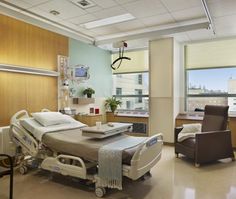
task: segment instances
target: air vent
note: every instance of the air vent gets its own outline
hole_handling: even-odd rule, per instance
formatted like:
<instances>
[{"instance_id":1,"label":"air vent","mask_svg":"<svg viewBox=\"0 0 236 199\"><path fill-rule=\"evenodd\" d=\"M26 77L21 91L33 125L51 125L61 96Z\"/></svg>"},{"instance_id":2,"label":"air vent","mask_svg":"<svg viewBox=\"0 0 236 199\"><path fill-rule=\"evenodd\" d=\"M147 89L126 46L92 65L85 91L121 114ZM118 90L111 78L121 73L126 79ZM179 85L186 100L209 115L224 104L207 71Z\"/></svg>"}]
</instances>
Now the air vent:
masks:
<instances>
[{"instance_id":1,"label":"air vent","mask_svg":"<svg viewBox=\"0 0 236 199\"><path fill-rule=\"evenodd\" d=\"M71 0L71 2L83 9L86 9L94 6L97 5L90 0Z\"/></svg>"},{"instance_id":2,"label":"air vent","mask_svg":"<svg viewBox=\"0 0 236 199\"><path fill-rule=\"evenodd\" d=\"M55 16L60 14L61 13L55 10L51 10L50 13L54 15L55 15Z\"/></svg>"}]
</instances>

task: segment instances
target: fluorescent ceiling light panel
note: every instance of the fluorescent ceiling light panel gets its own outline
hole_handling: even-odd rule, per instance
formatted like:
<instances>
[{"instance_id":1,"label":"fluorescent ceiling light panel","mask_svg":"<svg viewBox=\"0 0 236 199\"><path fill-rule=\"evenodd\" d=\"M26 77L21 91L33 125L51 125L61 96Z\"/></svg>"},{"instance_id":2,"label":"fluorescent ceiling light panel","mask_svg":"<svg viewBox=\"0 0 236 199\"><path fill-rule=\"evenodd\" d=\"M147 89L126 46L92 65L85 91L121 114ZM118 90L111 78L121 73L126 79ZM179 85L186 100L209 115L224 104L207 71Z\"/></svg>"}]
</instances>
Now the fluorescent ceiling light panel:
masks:
<instances>
[{"instance_id":1,"label":"fluorescent ceiling light panel","mask_svg":"<svg viewBox=\"0 0 236 199\"><path fill-rule=\"evenodd\" d=\"M87 28L85 29L90 29L103 26L109 25L122 22L135 19L136 18L132 15L128 13L126 14L120 15L107 18L102 19L100 20L92 21L87 23L81 24L81 26Z\"/></svg>"}]
</instances>

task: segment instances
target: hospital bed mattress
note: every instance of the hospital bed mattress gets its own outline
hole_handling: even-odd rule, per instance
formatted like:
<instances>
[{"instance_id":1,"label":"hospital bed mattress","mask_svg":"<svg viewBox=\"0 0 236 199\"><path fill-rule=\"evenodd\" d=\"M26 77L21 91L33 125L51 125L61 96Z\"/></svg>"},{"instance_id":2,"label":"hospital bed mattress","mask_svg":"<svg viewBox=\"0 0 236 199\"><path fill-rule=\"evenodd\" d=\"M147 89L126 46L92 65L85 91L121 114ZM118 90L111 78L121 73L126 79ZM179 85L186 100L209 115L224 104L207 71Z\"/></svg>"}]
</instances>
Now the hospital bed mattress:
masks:
<instances>
[{"instance_id":1,"label":"hospital bed mattress","mask_svg":"<svg viewBox=\"0 0 236 199\"><path fill-rule=\"evenodd\" d=\"M83 158L90 161L97 161L98 159L98 154L99 148L107 144L123 139L124 139L129 135L121 134L117 135L103 139L90 138L82 136L82 133L80 129L71 129L73 130L68 130L48 133L43 136L42 139L42 143L53 150L63 154L67 154ZM137 149L139 145L136 146L125 150L124 150L122 154L123 162L125 164L130 164L133 155ZM140 138L140 141L144 139Z\"/></svg>"}]
</instances>

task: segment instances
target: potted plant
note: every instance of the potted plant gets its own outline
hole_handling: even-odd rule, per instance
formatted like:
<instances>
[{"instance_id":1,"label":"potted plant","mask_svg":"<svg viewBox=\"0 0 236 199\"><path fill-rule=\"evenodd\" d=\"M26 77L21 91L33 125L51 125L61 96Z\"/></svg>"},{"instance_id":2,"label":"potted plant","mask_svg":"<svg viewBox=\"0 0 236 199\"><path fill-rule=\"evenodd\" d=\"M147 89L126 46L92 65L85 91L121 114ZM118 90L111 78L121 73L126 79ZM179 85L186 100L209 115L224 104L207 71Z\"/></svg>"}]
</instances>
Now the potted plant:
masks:
<instances>
[{"instance_id":1,"label":"potted plant","mask_svg":"<svg viewBox=\"0 0 236 199\"><path fill-rule=\"evenodd\" d=\"M83 92L84 95L87 95L88 98L91 98L93 96L91 95L95 93L95 91L91 88L86 88Z\"/></svg>"},{"instance_id":2,"label":"potted plant","mask_svg":"<svg viewBox=\"0 0 236 199\"><path fill-rule=\"evenodd\" d=\"M108 110L109 109L114 113L118 106L121 106L122 102L121 101L116 99L115 97L112 97L105 100L105 106Z\"/></svg>"}]
</instances>

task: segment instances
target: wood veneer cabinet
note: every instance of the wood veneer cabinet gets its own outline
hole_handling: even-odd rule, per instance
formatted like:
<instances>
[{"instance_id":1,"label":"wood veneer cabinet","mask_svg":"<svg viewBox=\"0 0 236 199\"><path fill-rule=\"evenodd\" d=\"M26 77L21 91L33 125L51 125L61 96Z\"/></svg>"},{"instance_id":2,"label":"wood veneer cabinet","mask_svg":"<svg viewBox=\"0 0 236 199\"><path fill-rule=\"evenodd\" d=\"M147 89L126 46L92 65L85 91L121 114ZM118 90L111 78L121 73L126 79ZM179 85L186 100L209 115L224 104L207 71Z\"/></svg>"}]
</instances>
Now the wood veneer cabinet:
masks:
<instances>
[{"instance_id":1,"label":"wood veneer cabinet","mask_svg":"<svg viewBox=\"0 0 236 199\"><path fill-rule=\"evenodd\" d=\"M96 122L102 122L103 124L103 118L101 114L97 114L93 115L77 115L76 114L75 119L83 123L88 125L89 126L95 126L96 124Z\"/></svg>"}]
</instances>

